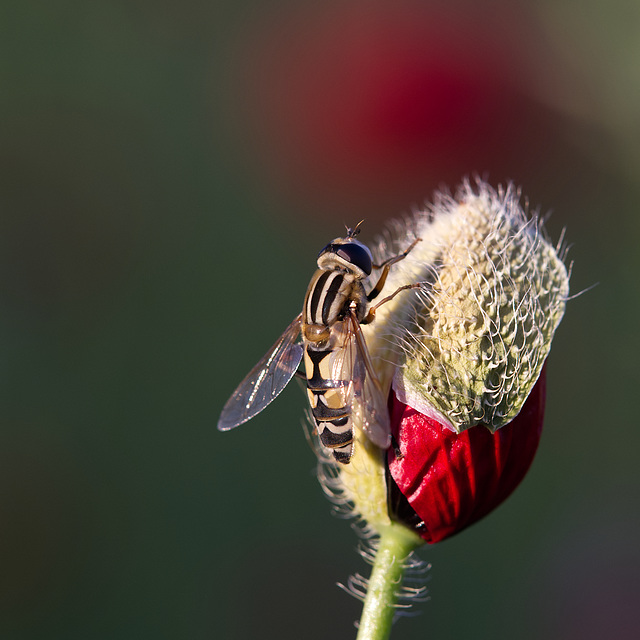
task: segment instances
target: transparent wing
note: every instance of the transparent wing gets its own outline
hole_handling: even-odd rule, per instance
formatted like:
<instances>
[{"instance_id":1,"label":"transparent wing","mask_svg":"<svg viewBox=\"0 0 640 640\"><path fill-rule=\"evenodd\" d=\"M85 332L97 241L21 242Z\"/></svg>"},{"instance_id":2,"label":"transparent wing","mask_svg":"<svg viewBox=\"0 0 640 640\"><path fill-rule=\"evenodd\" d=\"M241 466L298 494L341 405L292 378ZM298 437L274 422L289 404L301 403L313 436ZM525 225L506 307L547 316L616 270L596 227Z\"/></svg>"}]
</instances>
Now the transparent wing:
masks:
<instances>
[{"instance_id":1,"label":"transparent wing","mask_svg":"<svg viewBox=\"0 0 640 640\"><path fill-rule=\"evenodd\" d=\"M351 412L353 422L356 427L362 429L370 440L380 448L387 449L391 441L389 416L386 397L373 367L364 336L355 314L351 312L344 321L343 338L343 345L339 351L340 355L334 362L334 376L339 379L351 378L353 389Z\"/></svg>"},{"instance_id":2,"label":"transparent wing","mask_svg":"<svg viewBox=\"0 0 640 640\"><path fill-rule=\"evenodd\" d=\"M218 429L223 431L231 429L249 420L259 413L278 396L292 378L296 371L303 355L303 346L296 342L300 332L301 322L300 314L287 328L280 338L243 380L224 406L218 424Z\"/></svg>"}]
</instances>

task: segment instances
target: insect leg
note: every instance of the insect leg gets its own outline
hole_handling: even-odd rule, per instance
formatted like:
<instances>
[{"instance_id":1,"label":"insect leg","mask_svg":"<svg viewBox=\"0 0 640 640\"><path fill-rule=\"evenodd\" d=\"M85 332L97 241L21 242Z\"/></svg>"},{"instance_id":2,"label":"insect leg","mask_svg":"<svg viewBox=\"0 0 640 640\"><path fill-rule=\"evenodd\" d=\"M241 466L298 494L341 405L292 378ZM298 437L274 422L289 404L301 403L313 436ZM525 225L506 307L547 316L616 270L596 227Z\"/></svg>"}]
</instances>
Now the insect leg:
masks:
<instances>
[{"instance_id":1,"label":"insect leg","mask_svg":"<svg viewBox=\"0 0 640 640\"><path fill-rule=\"evenodd\" d=\"M391 446L397 459L402 459L405 455L401 452L400 447L396 439L392 433L391 435Z\"/></svg>"},{"instance_id":2,"label":"insect leg","mask_svg":"<svg viewBox=\"0 0 640 640\"><path fill-rule=\"evenodd\" d=\"M422 238L416 238L412 244L402 253L387 259L379 265L373 265L373 267L377 269L381 268L382 272L375 286L367 296L367 300L370 301L379 295L384 286L391 266L405 258L421 239Z\"/></svg>"},{"instance_id":3,"label":"insect leg","mask_svg":"<svg viewBox=\"0 0 640 640\"><path fill-rule=\"evenodd\" d=\"M381 386L372 363L370 355L366 346L366 342L361 330L360 325L354 312L351 309L350 314L352 325L352 330L356 340L359 355L362 359L366 372L370 379L377 388L381 391Z\"/></svg>"},{"instance_id":4,"label":"insect leg","mask_svg":"<svg viewBox=\"0 0 640 640\"><path fill-rule=\"evenodd\" d=\"M375 317L375 313L378 308L387 302L393 299L396 295L405 290L419 288L422 286L422 283L414 283L410 284L404 285L394 291L393 293L381 300L374 306L370 308L367 314L361 322L361 324L366 324L371 322Z\"/></svg>"}]
</instances>

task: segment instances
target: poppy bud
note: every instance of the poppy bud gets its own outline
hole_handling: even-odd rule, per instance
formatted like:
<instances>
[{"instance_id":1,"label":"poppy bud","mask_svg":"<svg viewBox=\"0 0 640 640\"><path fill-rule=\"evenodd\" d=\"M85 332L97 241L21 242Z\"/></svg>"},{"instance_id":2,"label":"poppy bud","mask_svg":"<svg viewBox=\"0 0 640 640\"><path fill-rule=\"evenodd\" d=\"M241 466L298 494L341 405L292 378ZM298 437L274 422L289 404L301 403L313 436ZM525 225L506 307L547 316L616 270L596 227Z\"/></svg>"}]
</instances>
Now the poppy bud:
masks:
<instances>
[{"instance_id":1,"label":"poppy bud","mask_svg":"<svg viewBox=\"0 0 640 640\"><path fill-rule=\"evenodd\" d=\"M387 452L377 451L359 429L352 463L339 471L343 494L374 530L379 532L394 521L404 524L426 542L438 542L472 524L502 502L522 480L533 459L541 434L545 394L543 367L568 297L568 274L562 260L562 248L549 244L538 215L530 215L519 205L520 193L512 186L497 191L479 180L474 188L465 181L454 197L439 194L430 210L392 224L373 251L377 265L415 242L415 247L392 270L380 298L390 295L389 302L380 305L373 323L362 327L380 382L389 392L389 407L394 445ZM392 297L392 293L408 283L419 283L421 287Z\"/></svg>"},{"instance_id":2,"label":"poppy bud","mask_svg":"<svg viewBox=\"0 0 640 640\"><path fill-rule=\"evenodd\" d=\"M568 297L569 277L563 261L563 247L549 244L540 218L519 206L520 193L511 186L497 191L479 180L475 188L465 181L454 197L439 194L430 209L393 223L373 249L374 273L382 264L392 265L381 291L378 284L366 289L381 294L367 314L376 321L360 325L370 357L369 373L388 402L390 447L374 443L371 416L384 415L384 434L387 423L384 408L369 401L366 385L360 385L351 408L354 428L353 454L348 464L337 465L324 451L319 454L319 478L325 491L342 510L364 520L363 534L374 541L363 549L364 558L374 561L370 577L352 576L342 588L364 602L358 638L388 638L395 606L406 608L425 596L425 587L402 586L403 573L420 573L425 567L412 553L420 544L439 542L464 529L497 507L523 479L534 457L541 435L545 398L545 362Z\"/></svg>"}]
</instances>

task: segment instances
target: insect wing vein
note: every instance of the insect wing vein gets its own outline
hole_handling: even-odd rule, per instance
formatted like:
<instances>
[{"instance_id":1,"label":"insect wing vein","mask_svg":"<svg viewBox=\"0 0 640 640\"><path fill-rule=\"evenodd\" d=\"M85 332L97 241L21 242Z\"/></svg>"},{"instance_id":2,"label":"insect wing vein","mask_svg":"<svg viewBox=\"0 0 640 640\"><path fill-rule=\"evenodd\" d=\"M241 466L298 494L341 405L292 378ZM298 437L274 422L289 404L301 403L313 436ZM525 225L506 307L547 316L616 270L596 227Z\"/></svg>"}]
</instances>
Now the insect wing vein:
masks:
<instances>
[{"instance_id":1,"label":"insect wing vein","mask_svg":"<svg viewBox=\"0 0 640 640\"><path fill-rule=\"evenodd\" d=\"M218 430L225 431L231 429L249 420L259 413L281 393L296 372L302 358L303 352L303 346L296 342L300 332L301 320L300 314L287 328L279 339L243 380L226 403L222 411L218 424Z\"/></svg>"},{"instance_id":2,"label":"insect wing vein","mask_svg":"<svg viewBox=\"0 0 640 640\"><path fill-rule=\"evenodd\" d=\"M344 383L342 386L346 404L349 405L353 387L352 381L353 377L353 369L356 364L356 358L355 345L348 321L340 321L333 324L331 341L332 347L330 378L335 384Z\"/></svg>"}]
</instances>

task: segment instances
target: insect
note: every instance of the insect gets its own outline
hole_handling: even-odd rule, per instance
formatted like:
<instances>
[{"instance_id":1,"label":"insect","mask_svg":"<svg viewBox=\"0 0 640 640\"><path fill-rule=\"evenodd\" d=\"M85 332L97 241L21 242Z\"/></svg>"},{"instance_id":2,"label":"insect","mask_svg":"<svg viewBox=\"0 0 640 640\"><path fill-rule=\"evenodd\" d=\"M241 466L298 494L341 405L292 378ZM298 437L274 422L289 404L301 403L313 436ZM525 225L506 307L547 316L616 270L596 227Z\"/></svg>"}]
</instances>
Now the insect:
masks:
<instances>
[{"instance_id":1,"label":"insect","mask_svg":"<svg viewBox=\"0 0 640 640\"><path fill-rule=\"evenodd\" d=\"M320 251L317 261L318 268L308 286L302 311L285 330L283 334L240 384L223 408L218 424L218 430L226 431L242 424L255 416L277 397L297 372L299 364L303 360L309 401L318 436L322 445L331 451L338 462L348 464L353 454L353 427L361 428L374 444L386 450L391 445L387 400L374 370L361 327L374 319L377 308L404 290L421 286L417 284L404 285L374 305L370 304L382 291L392 265L403 259L421 239L417 239L403 252L375 266L369 247L356 239L361 222L353 229L347 228L347 235L333 240ZM363 281L372 273L373 269L380 269L380 276L370 292L366 293Z\"/></svg>"}]
</instances>

